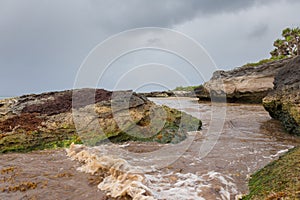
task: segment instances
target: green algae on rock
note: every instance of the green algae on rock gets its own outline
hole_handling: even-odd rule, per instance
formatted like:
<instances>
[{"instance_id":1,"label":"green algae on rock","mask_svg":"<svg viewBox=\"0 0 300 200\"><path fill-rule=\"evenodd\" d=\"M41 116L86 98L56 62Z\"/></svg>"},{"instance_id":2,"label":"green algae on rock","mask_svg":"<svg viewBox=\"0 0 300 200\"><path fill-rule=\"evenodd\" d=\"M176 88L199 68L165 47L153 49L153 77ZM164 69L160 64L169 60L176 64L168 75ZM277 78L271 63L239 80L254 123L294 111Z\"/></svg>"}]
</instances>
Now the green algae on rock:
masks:
<instances>
[{"instance_id":1,"label":"green algae on rock","mask_svg":"<svg viewBox=\"0 0 300 200\"><path fill-rule=\"evenodd\" d=\"M248 200L252 199L257 200L265 199L269 200L274 199L300 199L300 164L299 160L300 154L300 146L291 150L286 154L275 161L271 163L251 176L251 178L249 182L250 192L248 195L242 198L244 200Z\"/></svg>"},{"instance_id":2,"label":"green algae on rock","mask_svg":"<svg viewBox=\"0 0 300 200\"><path fill-rule=\"evenodd\" d=\"M96 145L105 142L122 142L130 140L137 141L153 141L163 143L177 143L185 139L187 131L195 131L201 129L201 121L189 115L174 109L163 106L156 105L143 96L129 91L117 91L118 98L112 98L113 92L100 89L80 89L80 90L44 93L36 95L25 95L8 99L0 100L0 153L15 151L19 151L26 152L31 150L69 146L72 142L77 143L83 143L89 145ZM120 107L115 102L121 102L128 106L126 109ZM74 113L84 116L79 120L74 118ZM93 111L96 115L89 115L89 111ZM129 99L125 98L126 95L131 97Z\"/></svg>"}]
</instances>

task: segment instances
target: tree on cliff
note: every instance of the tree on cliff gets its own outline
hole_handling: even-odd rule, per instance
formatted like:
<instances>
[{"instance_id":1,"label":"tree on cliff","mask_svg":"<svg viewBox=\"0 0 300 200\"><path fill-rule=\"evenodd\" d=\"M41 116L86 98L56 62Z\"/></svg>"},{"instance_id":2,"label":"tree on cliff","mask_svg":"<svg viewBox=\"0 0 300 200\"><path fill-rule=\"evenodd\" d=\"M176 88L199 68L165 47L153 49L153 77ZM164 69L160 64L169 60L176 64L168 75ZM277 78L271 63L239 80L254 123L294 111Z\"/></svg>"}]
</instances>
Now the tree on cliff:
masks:
<instances>
[{"instance_id":1,"label":"tree on cliff","mask_svg":"<svg viewBox=\"0 0 300 200\"><path fill-rule=\"evenodd\" d=\"M272 58L281 57L289 57L297 55L300 55L300 28L298 27L296 28L287 28L282 31L282 37L281 39L277 39L274 43L275 49L271 52L270 53L272 56Z\"/></svg>"}]
</instances>

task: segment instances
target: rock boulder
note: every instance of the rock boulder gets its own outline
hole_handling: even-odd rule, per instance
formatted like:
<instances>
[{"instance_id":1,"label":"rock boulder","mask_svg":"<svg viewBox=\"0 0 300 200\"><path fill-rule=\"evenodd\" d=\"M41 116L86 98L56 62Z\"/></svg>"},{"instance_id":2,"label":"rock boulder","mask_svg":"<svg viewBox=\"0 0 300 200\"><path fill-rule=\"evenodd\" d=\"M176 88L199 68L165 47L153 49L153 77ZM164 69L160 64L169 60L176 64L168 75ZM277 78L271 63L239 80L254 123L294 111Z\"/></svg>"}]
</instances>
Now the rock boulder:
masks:
<instances>
[{"instance_id":1,"label":"rock boulder","mask_svg":"<svg viewBox=\"0 0 300 200\"><path fill-rule=\"evenodd\" d=\"M156 105L145 97L129 91L124 91L112 92L100 89L82 89L78 90L71 90L59 92L52 92L40 94L34 94L0 100L0 152L17 151L27 151L35 149L40 149L64 146L68 146L71 142L95 145L108 141L115 142L121 142L130 140L139 141L151 141L165 143L176 143L186 139L186 131L194 131L201 128L201 121L189 115L174 109L163 106Z\"/></svg>"}]
</instances>

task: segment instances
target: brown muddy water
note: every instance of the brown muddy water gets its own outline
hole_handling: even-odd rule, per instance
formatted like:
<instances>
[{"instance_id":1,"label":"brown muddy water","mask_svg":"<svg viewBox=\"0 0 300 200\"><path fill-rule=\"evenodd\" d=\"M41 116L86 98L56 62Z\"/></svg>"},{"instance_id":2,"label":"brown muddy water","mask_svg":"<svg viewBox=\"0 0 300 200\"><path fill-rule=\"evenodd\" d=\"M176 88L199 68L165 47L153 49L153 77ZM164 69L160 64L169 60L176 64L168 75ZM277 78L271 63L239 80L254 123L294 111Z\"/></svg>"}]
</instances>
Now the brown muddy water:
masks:
<instances>
[{"instance_id":1,"label":"brown muddy water","mask_svg":"<svg viewBox=\"0 0 300 200\"><path fill-rule=\"evenodd\" d=\"M110 199L106 194L113 196L117 199L132 199L128 197L117 197L125 193L129 194L137 199L170 199L174 200L193 199L235 199L238 195L247 193L247 184L250 174L261 168L294 146L300 143L300 139L285 133L280 123L270 118L268 114L261 105L229 104L223 104L213 105L209 103L198 103L196 99L186 98L156 98L151 100L158 104L163 104L184 111L202 119L203 125L202 131L196 132L191 132L186 140L178 144L166 144L131 142L120 144L108 144L91 148L83 146L74 146L69 150L53 150L37 151L29 153L13 153L1 155L0 164L0 199L20 199L24 200L31 199L76 199L80 200L85 199L97 200Z\"/></svg>"}]
</instances>

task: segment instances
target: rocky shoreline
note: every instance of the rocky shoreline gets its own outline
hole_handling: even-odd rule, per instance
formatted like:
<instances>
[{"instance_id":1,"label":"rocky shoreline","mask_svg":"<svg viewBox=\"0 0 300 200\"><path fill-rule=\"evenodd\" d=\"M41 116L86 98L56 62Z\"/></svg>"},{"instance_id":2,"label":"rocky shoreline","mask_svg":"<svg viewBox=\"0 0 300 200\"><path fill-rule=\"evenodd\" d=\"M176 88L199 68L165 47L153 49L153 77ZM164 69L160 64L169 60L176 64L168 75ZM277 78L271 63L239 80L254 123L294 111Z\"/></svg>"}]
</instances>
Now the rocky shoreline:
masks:
<instances>
[{"instance_id":1,"label":"rocky shoreline","mask_svg":"<svg viewBox=\"0 0 300 200\"><path fill-rule=\"evenodd\" d=\"M141 141L165 143L177 143L185 139L187 131L200 130L202 121L180 111L163 106L159 106L150 101L145 97L194 97L194 92L178 91L156 92L137 94L130 91L122 91L112 92L100 89L81 89L79 90L34 94L0 100L0 153L13 152L25 152L33 150L68 146L72 143L81 143L92 145L108 142ZM272 118L281 121L287 132L291 134L300 135L300 56L253 66L245 66L228 71L216 71L210 81L195 89L195 93L199 100L215 100L226 97L227 102L252 103L262 103ZM296 178L300 176L299 163L300 147L297 147L252 175L249 183L250 189L249 195L243 197L243 199L268 199L285 198L295 199L300 198L300 180ZM82 121L74 119L74 112L84 117ZM155 128L162 121L166 121L159 131ZM100 124L101 131L97 130L95 124ZM96 113L96 116L90 116L90 112ZM155 124L149 127L151 123Z\"/></svg>"},{"instance_id":2,"label":"rocky shoreline","mask_svg":"<svg viewBox=\"0 0 300 200\"><path fill-rule=\"evenodd\" d=\"M82 143L90 145L96 145L100 143L109 141L113 142L134 141L153 141L163 143L178 143L186 138L187 131L194 131L201 128L201 121L189 115L174 109L169 108L165 106L158 106L143 96L129 91L122 91L112 92L100 89L80 89L80 90L44 93L36 95L35 94L0 100L0 152L3 153L13 151L24 152L37 149L51 148L68 146L72 143ZM74 113L82 117L74 120Z\"/></svg>"},{"instance_id":3,"label":"rocky shoreline","mask_svg":"<svg viewBox=\"0 0 300 200\"><path fill-rule=\"evenodd\" d=\"M300 145L290 151L286 154L268 165L254 174L252 176L249 183L250 191L249 195L246 196L242 199L300 199L300 170L299 165ZM300 56L294 58L276 73L274 83L274 89L268 93L268 94L263 100L263 105L269 113L271 117L280 121L288 133L300 136Z\"/></svg>"}]
</instances>

